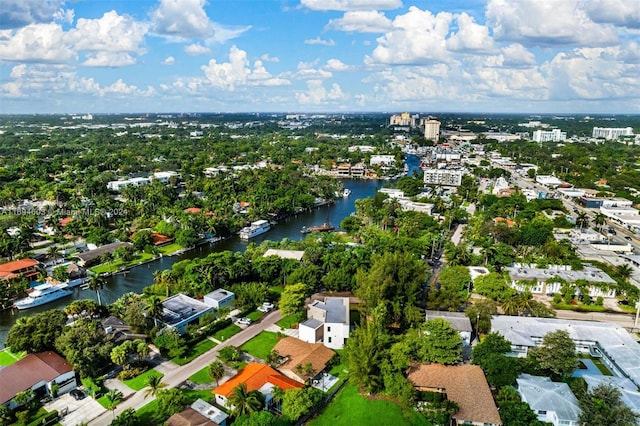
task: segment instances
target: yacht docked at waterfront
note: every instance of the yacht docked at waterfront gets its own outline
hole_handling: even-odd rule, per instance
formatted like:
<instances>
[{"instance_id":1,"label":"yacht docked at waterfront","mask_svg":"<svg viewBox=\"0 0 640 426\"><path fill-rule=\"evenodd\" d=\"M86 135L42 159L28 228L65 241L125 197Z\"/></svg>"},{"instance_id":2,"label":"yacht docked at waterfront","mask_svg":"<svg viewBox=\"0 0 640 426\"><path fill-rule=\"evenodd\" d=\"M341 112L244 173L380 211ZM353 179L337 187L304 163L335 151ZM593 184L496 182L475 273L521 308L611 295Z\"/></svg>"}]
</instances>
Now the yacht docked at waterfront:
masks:
<instances>
[{"instance_id":1,"label":"yacht docked at waterfront","mask_svg":"<svg viewBox=\"0 0 640 426\"><path fill-rule=\"evenodd\" d=\"M18 309L21 310L32 308L72 295L73 291L69 287L68 283L54 284L50 283L47 283L36 286L28 295L28 296L15 302L14 306Z\"/></svg>"},{"instance_id":2,"label":"yacht docked at waterfront","mask_svg":"<svg viewBox=\"0 0 640 426\"><path fill-rule=\"evenodd\" d=\"M239 236L241 240L248 240L252 238L262 234L270 230L270 222L266 220L257 220L259 221L252 222L250 226L245 227L239 232Z\"/></svg>"}]
</instances>

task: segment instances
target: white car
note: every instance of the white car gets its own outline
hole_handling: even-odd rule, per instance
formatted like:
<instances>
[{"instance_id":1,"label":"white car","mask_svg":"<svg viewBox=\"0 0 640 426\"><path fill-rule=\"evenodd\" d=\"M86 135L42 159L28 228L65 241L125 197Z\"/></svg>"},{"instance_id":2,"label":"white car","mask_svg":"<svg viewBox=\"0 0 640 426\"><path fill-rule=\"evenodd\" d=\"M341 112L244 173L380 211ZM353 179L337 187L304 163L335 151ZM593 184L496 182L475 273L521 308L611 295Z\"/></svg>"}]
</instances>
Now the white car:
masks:
<instances>
[{"instance_id":1,"label":"white car","mask_svg":"<svg viewBox=\"0 0 640 426\"><path fill-rule=\"evenodd\" d=\"M264 313L271 311L274 307L273 303L265 302L261 305L263 306L258 307L257 310Z\"/></svg>"},{"instance_id":2,"label":"white car","mask_svg":"<svg viewBox=\"0 0 640 426\"><path fill-rule=\"evenodd\" d=\"M245 325L249 325L253 322L250 318L244 317L243 318L239 318L237 321L237 323Z\"/></svg>"}]
</instances>

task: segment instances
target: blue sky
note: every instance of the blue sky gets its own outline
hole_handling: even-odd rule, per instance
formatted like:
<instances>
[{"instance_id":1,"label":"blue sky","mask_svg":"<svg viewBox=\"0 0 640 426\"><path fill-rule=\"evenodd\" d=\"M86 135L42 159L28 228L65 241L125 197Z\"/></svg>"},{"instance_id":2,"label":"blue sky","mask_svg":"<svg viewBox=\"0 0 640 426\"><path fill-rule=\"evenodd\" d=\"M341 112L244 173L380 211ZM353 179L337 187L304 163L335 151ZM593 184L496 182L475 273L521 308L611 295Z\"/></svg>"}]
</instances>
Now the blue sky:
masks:
<instances>
[{"instance_id":1,"label":"blue sky","mask_svg":"<svg viewBox=\"0 0 640 426\"><path fill-rule=\"evenodd\" d=\"M640 4L635 0L464 0L436 1L376 0L85 0L0 0L0 113L137 112L217 112L270 111L288 112L393 111L448 112L533 112L640 113Z\"/></svg>"}]
</instances>

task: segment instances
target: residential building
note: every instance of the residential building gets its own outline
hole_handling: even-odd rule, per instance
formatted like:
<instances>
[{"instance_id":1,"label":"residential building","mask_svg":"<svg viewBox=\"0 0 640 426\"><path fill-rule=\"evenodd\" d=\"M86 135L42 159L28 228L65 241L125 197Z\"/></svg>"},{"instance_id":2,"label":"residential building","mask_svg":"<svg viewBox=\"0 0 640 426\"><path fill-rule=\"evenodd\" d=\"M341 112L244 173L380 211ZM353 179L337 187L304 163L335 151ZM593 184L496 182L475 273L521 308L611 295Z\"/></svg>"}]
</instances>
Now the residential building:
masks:
<instances>
[{"instance_id":1,"label":"residential building","mask_svg":"<svg viewBox=\"0 0 640 426\"><path fill-rule=\"evenodd\" d=\"M599 210L604 215L611 220L633 231L636 229L640 230L640 211L632 207L606 207L602 206Z\"/></svg>"},{"instance_id":2,"label":"residential building","mask_svg":"<svg viewBox=\"0 0 640 426\"><path fill-rule=\"evenodd\" d=\"M149 184L151 183L151 178L145 177L137 177L129 179L114 181L107 182L107 188L113 191L119 192L123 188L128 186L132 186L136 187Z\"/></svg>"},{"instance_id":3,"label":"residential building","mask_svg":"<svg viewBox=\"0 0 640 426\"><path fill-rule=\"evenodd\" d=\"M637 386L629 379L622 377L595 375L586 374L581 376L585 381L587 385L587 389L591 391L596 387L602 384L612 386L619 390L621 394L621 400L626 405L634 412L640 416L640 392Z\"/></svg>"},{"instance_id":4,"label":"residential building","mask_svg":"<svg viewBox=\"0 0 640 426\"><path fill-rule=\"evenodd\" d=\"M563 330L567 332L576 345L576 352L584 353L600 359L603 363L614 375L630 379L636 386L640 386L640 345L636 342L636 338L627 332L623 327L610 323L591 321L565 320L552 318L519 317L502 315L492 317L492 331L500 334L511 343L511 352L507 355L519 357L526 357L530 349L540 345L545 335L556 330Z\"/></svg>"},{"instance_id":5,"label":"residential building","mask_svg":"<svg viewBox=\"0 0 640 426\"><path fill-rule=\"evenodd\" d=\"M416 127L417 121L419 117L418 115L412 115L408 112L404 112L400 114L395 114L390 117L389 124L391 126L411 127Z\"/></svg>"},{"instance_id":6,"label":"residential building","mask_svg":"<svg viewBox=\"0 0 640 426\"><path fill-rule=\"evenodd\" d=\"M502 422L483 371L478 365L468 365L446 366L439 364L431 364L427 365L419 365L410 367L408 371L408 379L418 391L445 393L447 400L455 402L458 406L459 410L451 416L452 425L501 426Z\"/></svg>"},{"instance_id":7,"label":"residential building","mask_svg":"<svg viewBox=\"0 0 640 426\"><path fill-rule=\"evenodd\" d=\"M452 186L460 186L462 181L463 171L459 169L447 169L425 168L424 171L424 181L425 185Z\"/></svg>"},{"instance_id":8,"label":"residential building","mask_svg":"<svg viewBox=\"0 0 640 426\"><path fill-rule=\"evenodd\" d=\"M176 179L180 178L180 176L177 172L173 171L167 171L165 172L156 172L152 174L152 180L167 184L170 180L172 178L176 178Z\"/></svg>"},{"instance_id":9,"label":"residential building","mask_svg":"<svg viewBox=\"0 0 640 426\"><path fill-rule=\"evenodd\" d=\"M603 138L606 140L610 140L617 139L622 136L632 136L634 135L632 127L620 128L612 128L594 127L592 135L593 138Z\"/></svg>"},{"instance_id":10,"label":"residential building","mask_svg":"<svg viewBox=\"0 0 640 426\"><path fill-rule=\"evenodd\" d=\"M74 371L69 363L53 351L31 354L11 365L0 369L0 405L6 405L13 410L16 406L12 399L20 392L32 389L38 399L47 396L51 396L55 385L59 396L76 388L77 384Z\"/></svg>"},{"instance_id":11,"label":"residential building","mask_svg":"<svg viewBox=\"0 0 640 426\"><path fill-rule=\"evenodd\" d=\"M350 330L349 298L345 297L325 297L323 302L318 300L314 301L308 306L307 317L308 319L299 325L299 338L304 341L310 343L314 343L321 342L326 346L333 349L342 349L346 343L349 336Z\"/></svg>"},{"instance_id":12,"label":"residential building","mask_svg":"<svg viewBox=\"0 0 640 426\"><path fill-rule=\"evenodd\" d=\"M207 294L203 298L203 302L207 305L212 307L215 309L219 309L225 307L227 307L231 309L233 301L235 300L235 294L232 292L221 288Z\"/></svg>"},{"instance_id":13,"label":"residential building","mask_svg":"<svg viewBox=\"0 0 640 426\"><path fill-rule=\"evenodd\" d=\"M228 409L233 409L233 405L228 400L235 388L241 383L245 383L247 392L257 390L265 396L265 406L268 407L272 404L272 390L276 386L284 390L299 388L303 388L304 385L280 373L268 365L253 362L248 364L234 376L227 381L216 388L212 392L215 396L215 402L219 405Z\"/></svg>"},{"instance_id":14,"label":"residential building","mask_svg":"<svg viewBox=\"0 0 640 426\"><path fill-rule=\"evenodd\" d=\"M147 336L143 334L134 333L129 325L117 317L110 316L100 320L102 326L106 334L111 334L113 342L119 344L127 340L131 340L140 339L145 340Z\"/></svg>"},{"instance_id":15,"label":"residential building","mask_svg":"<svg viewBox=\"0 0 640 426\"><path fill-rule=\"evenodd\" d=\"M181 412L175 414L168 419L165 424L167 426L227 426L228 414L216 407L199 398L186 409Z\"/></svg>"},{"instance_id":16,"label":"residential building","mask_svg":"<svg viewBox=\"0 0 640 426\"><path fill-rule=\"evenodd\" d=\"M198 320L203 315L213 311L213 307L183 294L179 293L166 299L162 302L163 306L163 310L159 318L160 321L168 327L174 328L178 333L183 334L186 330L186 326Z\"/></svg>"},{"instance_id":17,"label":"residential building","mask_svg":"<svg viewBox=\"0 0 640 426\"><path fill-rule=\"evenodd\" d=\"M393 155L371 155L370 160L370 165L372 166L377 165L383 168L393 167L395 164L395 156Z\"/></svg>"},{"instance_id":18,"label":"residential building","mask_svg":"<svg viewBox=\"0 0 640 426\"><path fill-rule=\"evenodd\" d=\"M35 279L39 273L40 262L30 258L26 258L5 263L0 265L0 280L8 280L21 277L31 280Z\"/></svg>"},{"instance_id":19,"label":"residential building","mask_svg":"<svg viewBox=\"0 0 640 426\"><path fill-rule=\"evenodd\" d=\"M438 311L430 310L426 310L426 320L437 318L443 319L449 323L450 327L458 331L462 339L463 345L468 346L471 344L472 330L471 320L464 313L458 312Z\"/></svg>"},{"instance_id":20,"label":"residential building","mask_svg":"<svg viewBox=\"0 0 640 426\"><path fill-rule=\"evenodd\" d=\"M561 292L563 282L573 284L580 280L585 281L589 287L589 297L601 297L611 298L616 296L617 283L607 274L598 268L586 264L582 270L572 270L571 265L551 265L547 268L538 268L534 265L520 264L516 262L513 266L506 268L511 281L511 287L521 292L526 290L534 294L552 294Z\"/></svg>"},{"instance_id":21,"label":"residential building","mask_svg":"<svg viewBox=\"0 0 640 426\"><path fill-rule=\"evenodd\" d=\"M426 120L424 123L425 130L424 132L424 136L426 140L437 141L439 140L440 130L441 123L436 120Z\"/></svg>"},{"instance_id":22,"label":"residential building","mask_svg":"<svg viewBox=\"0 0 640 426\"><path fill-rule=\"evenodd\" d=\"M331 360L335 356L335 352L327 347L320 343L309 343L293 337L286 337L279 340L273 349L278 353L281 359L281 364L277 367L281 373L294 380L303 383L324 371ZM311 365L312 371L305 371L306 365Z\"/></svg>"},{"instance_id":23,"label":"residential building","mask_svg":"<svg viewBox=\"0 0 640 426\"><path fill-rule=\"evenodd\" d=\"M553 382L550 378L521 374L516 381L518 392L521 395L522 401L528 403L530 407L538 417L539 421L551 423L554 426L579 426L579 417L581 412L578 401L574 394L566 383Z\"/></svg>"},{"instance_id":24,"label":"residential building","mask_svg":"<svg viewBox=\"0 0 640 426\"><path fill-rule=\"evenodd\" d=\"M537 130L533 132L532 140L536 142L558 142L566 140L566 132L563 132L559 129L555 129L551 130Z\"/></svg>"},{"instance_id":25,"label":"residential building","mask_svg":"<svg viewBox=\"0 0 640 426\"><path fill-rule=\"evenodd\" d=\"M282 259L291 259L301 261L304 255L304 251L300 250L290 250L272 249L268 249L262 257L276 256Z\"/></svg>"},{"instance_id":26,"label":"residential building","mask_svg":"<svg viewBox=\"0 0 640 426\"><path fill-rule=\"evenodd\" d=\"M94 263L97 263L103 255L108 254L113 254L118 248L123 247L133 247L132 243L124 242L116 242L107 244L95 249L86 251L75 256L79 259L78 264L83 267L87 267Z\"/></svg>"},{"instance_id":27,"label":"residential building","mask_svg":"<svg viewBox=\"0 0 640 426\"><path fill-rule=\"evenodd\" d=\"M348 152L354 152L358 151L362 153L372 153L376 150L374 146L366 145L354 145L356 146L351 146L348 148Z\"/></svg>"}]
</instances>

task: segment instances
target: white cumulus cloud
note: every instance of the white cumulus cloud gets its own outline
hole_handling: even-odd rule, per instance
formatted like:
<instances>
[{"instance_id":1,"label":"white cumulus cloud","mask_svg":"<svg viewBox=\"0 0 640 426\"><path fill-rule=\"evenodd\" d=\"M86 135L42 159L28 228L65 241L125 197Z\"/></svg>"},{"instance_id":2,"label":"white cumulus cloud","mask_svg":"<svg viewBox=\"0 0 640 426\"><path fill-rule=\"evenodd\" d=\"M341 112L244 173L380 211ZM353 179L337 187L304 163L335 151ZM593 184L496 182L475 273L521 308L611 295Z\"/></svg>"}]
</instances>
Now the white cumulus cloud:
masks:
<instances>
[{"instance_id":1,"label":"white cumulus cloud","mask_svg":"<svg viewBox=\"0 0 640 426\"><path fill-rule=\"evenodd\" d=\"M342 18L331 19L324 29L349 32L372 33L383 33L392 28L392 21L384 15L384 13L377 11L354 11L350 12L346 12Z\"/></svg>"},{"instance_id":2,"label":"white cumulus cloud","mask_svg":"<svg viewBox=\"0 0 640 426\"><path fill-rule=\"evenodd\" d=\"M307 83L307 92L300 92L296 93L296 98L299 103L305 105L312 104L310 105L315 105L327 103L327 101L336 101L346 98L339 84L333 83L330 89L328 91L324 86L322 80L309 80Z\"/></svg>"},{"instance_id":3,"label":"white cumulus cloud","mask_svg":"<svg viewBox=\"0 0 640 426\"><path fill-rule=\"evenodd\" d=\"M446 45L449 50L466 53L491 53L495 51L496 47L493 40L489 34L488 27L476 23L474 19L466 13L462 13L455 18L458 26L458 31L447 40Z\"/></svg>"},{"instance_id":4,"label":"white cumulus cloud","mask_svg":"<svg viewBox=\"0 0 640 426\"><path fill-rule=\"evenodd\" d=\"M173 56L169 56L163 60L162 63L164 65L172 65L175 63L175 59Z\"/></svg>"},{"instance_id":5,"label":"white cumulus cloud","mask_svg":"<svg viewBox=\"0 0 640 426\"><path fill-rule=\"evenodd\" d=\"M207 47L197 43L193 43L184 47L184 52L189 55L194 56L202 55L206 55L211 53L211 50Z\"/></svg>"},{"instance_id":6,"label":"white cumulus cloud","mask_svg":"<svg viewBox=\"0 0 640 426\"><path fill-rule=\"evenodd\" d=\"M60 11L64 0L3 0L0 9L0 29L15 28L23 27L31 24L44 23L50 23Z\"/></svg>"},{"instance_id":7,"label":"white cumulus cloud","mask_svg":"<svg viewBox=\"0 0 640 426\"><path fill-rule=\"evenodd\" d=\"M368 10L390 10L402 7L402 0L301 0L301 6L314 10L330 10L345 11Z\"/></svg>"},{"instance_id":8,"label":"white cumulus cloud","mask_svg":"<svg viewBox=\"0 0 640 426\"><path fill-rule=\"evenodd\" d=\"M314 38L316 39L308 39L304 41L305 44L314 45L334 46L335 42L331 39L327 40L322 39L319 37Z\"/></svg>"}]
</instances>

